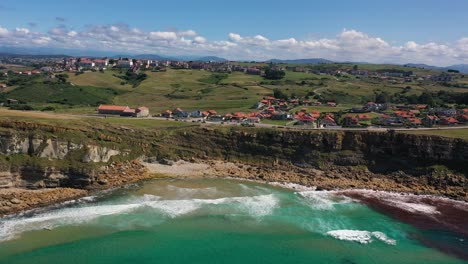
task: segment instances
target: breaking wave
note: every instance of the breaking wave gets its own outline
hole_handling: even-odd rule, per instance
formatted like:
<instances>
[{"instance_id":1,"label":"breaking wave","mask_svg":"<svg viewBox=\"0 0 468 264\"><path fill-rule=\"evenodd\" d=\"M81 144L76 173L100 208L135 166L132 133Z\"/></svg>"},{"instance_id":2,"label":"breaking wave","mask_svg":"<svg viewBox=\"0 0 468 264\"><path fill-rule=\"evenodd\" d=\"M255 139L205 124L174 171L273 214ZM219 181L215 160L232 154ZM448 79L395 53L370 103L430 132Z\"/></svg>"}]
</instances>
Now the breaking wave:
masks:
<instances>
[{"instance_id":1,"label":"breaking wave","mask_svg":"<svg viewBox=\"0 0 468 264\"><path fill-rule=\"evenodd\" d=\"M348 197L341 195L337 195L336 193L329 191L304 191L296 193L302 197L306 204L314 209L319 210L335 210L335 205L340 204L348 204L354 202L354 200Z\"/></svg>"},{"instance_id":2,"label":"breaking wave","mask_svg":"<svg viewBox=\"0 0 468 264\"><path fill-rule=\"evenodd\" d=\"M194 212L200 208L205 207L210 211L210 206L223 205L230 205L221 212L224 214L230 214L234 211L238 214L256 218L272 214L279 201L273 194L265 195L211 199L161 200L160 196L148 195L144 195L140 197L129 198L126 203L118 204L107 204L77 207L64 208L43 213L38 214L31 217L23 217L8 219L0 221L0 240L9 240L24 232L36 230L51 229L67 225L77 225L85 223L91 223L99 218L107 216L115 216L129 214L139 209L143 209L151 208L165 217L170 218L174 218Z\"/></svg>"},{"instance_id":3,"label":"breaking wave","mask_svg":"<svg viewBox=\"0 0 468 264\"><path fill-rule=\"evenodd\" d=\"M363 244L367 244L372 243L374 238L383 242L390 245L396 245L396 240L388 238L387 235L382 232L375 231L375 232L366 231L358 230L334 230L332 231L328 231L327 234L339 240L351 241L356 242Z\"/></svg>"}]
</instances>

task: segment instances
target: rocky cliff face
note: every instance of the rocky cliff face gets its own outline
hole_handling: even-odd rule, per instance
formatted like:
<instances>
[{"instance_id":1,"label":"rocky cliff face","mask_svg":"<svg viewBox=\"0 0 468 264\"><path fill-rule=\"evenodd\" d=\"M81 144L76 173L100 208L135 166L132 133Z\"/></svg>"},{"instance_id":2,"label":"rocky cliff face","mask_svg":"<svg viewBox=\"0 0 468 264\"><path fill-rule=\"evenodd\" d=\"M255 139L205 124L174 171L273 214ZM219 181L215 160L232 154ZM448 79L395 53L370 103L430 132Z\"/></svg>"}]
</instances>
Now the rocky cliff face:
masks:
<instances>
[{"instance_id":1,"label":"rocky cliff face","mask_svg":"<svg viewBox=\"0 0 468 264\"><path fill-rule=\"evenodd\" d=\"M178 149L172 151L180 155L203 155L231 160L242 160L250 162L264 162L272 164L274 162L285 162L300 166L323 167L330 165L352 166L363 165L368 166L370 170L377 170L381 172L389 172L401 170L410 171L422 167L437 165L443 165L457 171L466 173L468 158L468 140L456 139L433 136L415 135L400 133L349 131L291 131L251 129L222 131L210 128L205 128L180 133L174 142L169 143Z\"/></svg>"},{"instance_id":2,"label":"rocky cliff face","mask_svg":"<svg viewBox=\"0 0 468 264\"><path fill-rule=\"evenodd\" d=\"M71 163L107 163L113 157L122 153L118 150L103 146L80 143L75 143L70 140L51 138L40 136L7 133L0 136L0 155L6 159L0 171L0 188L5 188L16 187L34 189L42 188L71 187L82 187L86 186L88 182L87 178L94 176L97 173L92 169L81 168L73 166ZM41 162L42 158L47 161ZM15 162L11 161L15 158Z\"/></svg>"},{"instance_id":3,"label":"rocky cliff face","mask_svg":"<svg viewBox=\"0 0 468 264\"><path fill-rule=\"evenodd\" d=\"M224 160L253 165L266 171L277 170L289 170L304 174L302 181L317 185L322 179L330 178L339 183L340 178L350 183L342 186L365 188L367 182L377 175L398 183L410 189L419 186L424 186L448 196L465 199L468 188L468 141L434 136L414 135L399 133L351 131L304 131L219 127L196 127L157 131L118 129L94 129L69 131L69 129L33 124L0 123L0 128L8 128L8 132L0 132L0 156L3 160L0 170L0 187L48 188L63 187L86 188L98 182L104 186L109 181L120 182L119 177L124 177L129 182L127 170L111 170L107 163L116 159L129 160L142 155L154 157L158 160L162 158L176 159ZM62 135L66 132L75 135L82 135L89 140L79 140ZM128 168L134 172L132 178L145 171L133 165ZM257 173L258 179L264 179L265 173ZM18 155L24 158L21 162L15 160ZM99 169L88 166L93 164L99 164ZM45 165L40 163L47 160Z\"/></svg>"},{"instance_id":4,"label":"rocky cliff face","mask_svg":"<svg viewBox=\"0 0 468 264\"><path fill-rule=\"evenodd\" d=\"M108 162L112 156L115 156L121 154L119 150L109 148L95 145L87 145L80 143L74 143L70 141L61 140L50 138L30 136L28 137L16 135L0 135L0 155L24 154L38 156L36 157L51 159L57 159L62 160L72 151L84 150L85 154L81 157L83 162Z\"/></svg>"}]
</instances>

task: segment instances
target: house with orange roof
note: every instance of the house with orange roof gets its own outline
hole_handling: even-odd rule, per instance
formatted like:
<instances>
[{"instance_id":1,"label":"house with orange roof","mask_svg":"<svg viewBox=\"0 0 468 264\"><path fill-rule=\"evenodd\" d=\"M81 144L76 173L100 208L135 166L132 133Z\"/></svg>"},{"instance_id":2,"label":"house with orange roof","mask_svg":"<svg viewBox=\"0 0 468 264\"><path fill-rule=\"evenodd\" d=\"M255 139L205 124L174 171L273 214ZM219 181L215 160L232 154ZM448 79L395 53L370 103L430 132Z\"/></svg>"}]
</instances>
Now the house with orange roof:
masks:
<instances>
[{"instance_id":1,"label":"house with orange roof","mask_svg":"<svg viewBox=\"0 0 468 264\"><path fill-rule=\"evenodd\" d=\"M361 121L367 121L371 119L371 116L368 114L358 114L357 117L358 120Z\"/></svg>"},{"instance_id":2,"label":"house with orange roof","mask_svg":"<svg viewBox=\"0 0 468 264\"><path fill-rule=\"evenodd\" d=\"M126 110L131 109L127 106L109 105L100 105L97 109L98 114L118 115L122 115Z\"/></svg>"},{"instance_id":3,"label":"house with orange roof","mask_svg":"<svg viewBox=\"0 0 468 264\"><path fill-rule=\"evenodd\" d=\"M453 117L443 117L445 118L441 118L439 122L440 125L446 125L450 126L458 124L458 120Z\"/></svg>"},{"instance_id":4,"label":"house with orange roof","mask_svg":"<svg viewBox=\"0 0 468 264\"><path fill-rule=\"evenodd\" d=\"M328 114L324 116L321 120L321 122L322 126L327 127L333 126L337 126L337 124L333 116L332 116Z\"/></svg>"},{"instance_id":5,"label":"house with orange roof","mask_svg":"<svg viewBox=\"0 0 468 264\"><path fill-rule=\"evenodd\" d=\"M163 117L167 118L171 118L172 116L172 111L168 110L166 110L160 115Z\"/></svg>"},{"instance_id":6,"label":"house with orange roof","mask_svg":"<svg viewBox=\"0 0 468 264\"><path fill-rule=\"evenodd\" d=\"M359 126L359 121L357 117L352 115L347 115L343 118L342 123L342 125L346 127L354 127Z\"/></svg>"}]
</instances>

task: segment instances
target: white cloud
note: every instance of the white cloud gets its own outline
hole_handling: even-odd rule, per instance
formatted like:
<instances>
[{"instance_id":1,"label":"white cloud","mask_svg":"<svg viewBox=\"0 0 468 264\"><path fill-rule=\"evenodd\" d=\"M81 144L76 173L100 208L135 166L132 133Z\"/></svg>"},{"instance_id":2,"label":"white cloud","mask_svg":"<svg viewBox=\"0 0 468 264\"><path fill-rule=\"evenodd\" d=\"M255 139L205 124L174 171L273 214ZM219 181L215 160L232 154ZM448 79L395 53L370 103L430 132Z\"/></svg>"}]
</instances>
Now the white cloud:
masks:
<instances>
[{"instance_id":1,"label":"white cloud","mask_svg":"<svg viewBox=\"0 0 468 264\"><path fill-rule=\"evenodd\" d=\"M46 44L51 41L51 38L49 37L45 37L43 36L36 39L33 39L32 42L39 45L43 45Z\"/></svg>"},{"instance_id":2,"label":"white cloud","mask_svg":"<svg viewBox=\"0 0 468 264\"><path fill-rule=\"evenodd\" d=\"M0 26L0 45L28 47L33 46L41 46L54 48L85 49L138 53L160 53L166 55L201 55L212 54L235 60L262 60L274 58L289 59L320 57L337 61L357 61L405 63L411 62L441 65L447 65L457 63L468 63L468 36L452 43L420 42L409 40L401 44L394 44L379 37L370 35L356 30L343 30L334 37L314 39L299 39L292 36L288 38L278 39L270 39L266 36L260 34L249 36L242 36L237 33L229 33L226 40L210 40L190 29L186 30L146 31L123 24L115 25L93 25L87 26L82 30L73 30L64 25L52 28L45 32L36 32L29 29L20 27L9 30Z\"/></svg>"},{"instance_id":3,"label":"white cloud","mask_svg":"<svg viewBox=\"0 0 468 264\"><path fill-rule=\"evenodd\" d=\"M194 41L198 43L205 43L206 41L206 39L204 37L198 36L194 38Z\"/></svg>"},{"instance_id":4,"label":"white cloud","mask_svg":"<svg viewBox=\"0 0 468 264\"><path fill-rule=\"evenodd\" d=\"M29 32L30 31L26 28L17 28L14 30L18 33L24 34L28 34Z\"/></svg>"},{"instance_id":5,"label":"white cloud","mask_svg":"<svg viewBox=\"0 0 468 264\"><path fill-rule=\"evenodd\" d=\"M66 34L71 37L75 37L78 33L75 31L70 31Z\"/></svg>"},{"instance_id":6,"label":"white cloud","mask_svg":"<svg viewBox=\"0 0 468 264\"><path fill-rule=\"evenodd\" d=\"M0 26L0 38L2 36L6 36L8 33L9 32L8 29L4 28Z\"/></svg>"},{"instance_id":7,"label":"white cloud","mask_svg":"<svg viewBox=\"0 0 468 264\"><path fill-rule=\"evenodd\" d=\"M197 33L193 30L187 30L185 31L180 31L176 32L177 35L183 37L192 37L197 36Z\"/></svg>"},{"instance_id":8,"label":"white cloud","mask_svg":"<svg viewBox=\"0 0 468 264\"><path fill-rule=\"evenodd\" d=\"M168 41L177 39L177 34L174 32L164 32L158 31L156 32L150 32L149 34L149 38L152 40L166 40Z\"/></svg>"},{"instance_id":9,"label":"white cloud","mask_svg":"<svg viewBox=\"0 0 468 264\"><path fill-rule=\"evenodd\" d=\"M234 42L238 42L242 40L242 38L239 34L233 33L229 33L228 37L230 38L228 39Z\"/></svg>"}]
</instances>

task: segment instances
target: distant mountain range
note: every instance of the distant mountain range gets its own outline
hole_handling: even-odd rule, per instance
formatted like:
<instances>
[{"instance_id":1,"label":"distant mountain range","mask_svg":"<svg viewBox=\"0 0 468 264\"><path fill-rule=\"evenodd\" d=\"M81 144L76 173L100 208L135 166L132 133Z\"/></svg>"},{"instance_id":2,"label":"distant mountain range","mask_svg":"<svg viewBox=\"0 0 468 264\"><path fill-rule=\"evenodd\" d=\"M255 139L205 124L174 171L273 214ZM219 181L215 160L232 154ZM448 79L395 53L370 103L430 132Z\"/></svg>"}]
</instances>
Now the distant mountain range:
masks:
<instances>
[{"instance_id":1,"label":"distant mountain range","mask_svg":"<svg viewBox=\"0 0 468 264\"><path fill-rule=\"evenodd\" d=\"M446 67L430 66L432 65L423 64L418 64L410 63L404 65L408 67L413 67L425 69L430 69L442 71L446 71L450 69L453 70L457 70L462 73L468 73L468 64L461 64L451 65Z\"/></svg>"},{"instance_id":2,"label":"distant mountain range","mask_svg":"<svg viewBox=\"0 0 468 264\"><path fill-rule=\"evenodd\" d=\"M0 47L0 54L6 55L6 54L19 56L23 55L34 56L44 56L46 55L50 57L60 56L63 57L71 56L80 57L107 57L114 58L123 57L139 59L166 60L195 61L214 61L218 62L227 61L227 59L214 56L165 56L154 54L117 54L114 52L103 51L87 50L86 51L73 49L63 49L41 48L29 48L7 47Z\"/></svg>"}]
</instances>

